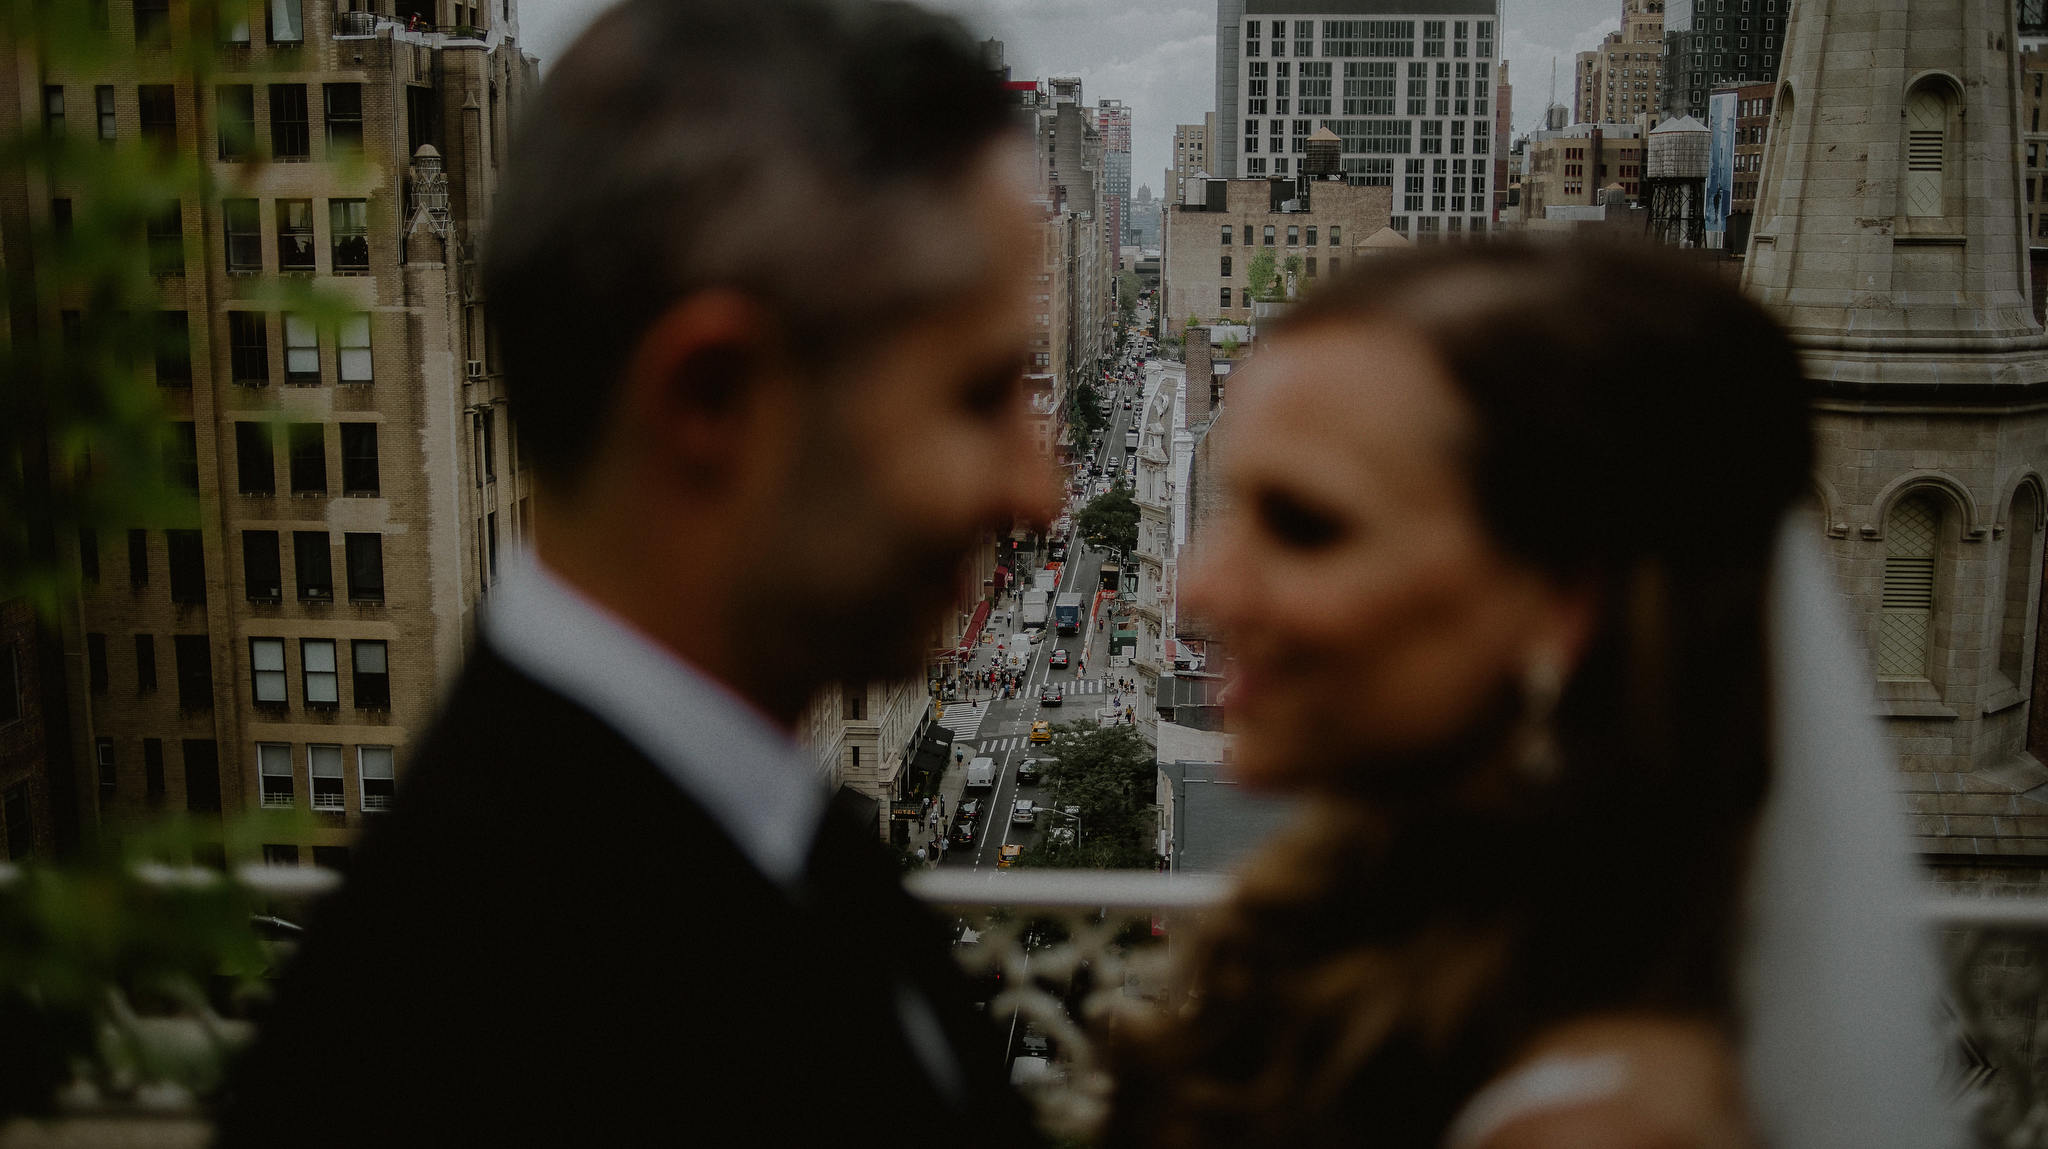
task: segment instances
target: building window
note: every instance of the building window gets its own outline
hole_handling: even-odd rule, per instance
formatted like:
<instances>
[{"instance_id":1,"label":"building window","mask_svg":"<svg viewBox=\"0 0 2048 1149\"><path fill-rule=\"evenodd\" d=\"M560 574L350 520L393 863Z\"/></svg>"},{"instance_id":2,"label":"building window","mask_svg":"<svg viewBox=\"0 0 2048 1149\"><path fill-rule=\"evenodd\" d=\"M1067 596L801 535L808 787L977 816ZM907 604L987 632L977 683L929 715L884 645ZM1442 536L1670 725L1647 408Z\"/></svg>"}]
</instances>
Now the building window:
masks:
<instances>
[{"instance_id":1,"label":"building window","mask_svg":"<svg viewBox=\"0 0 2048 1149\"><path fill-rule=\"evenodd\" d=\"M9 860L14 861L26 860L34 854L33 831L29 783L23 782L8 788L0 798L0 818L4 818L5 839Z\"/></svg>"},{"instance_id":2,"label":"building window","mask_svg":"<svg viewBox=\"0 0 2048 1149\"><path fill-rule=\"evenodd\" d=\"M136 528L128 531L128 552L131 587L139 589L149 584L149 569L147 539L147 530Z\"/></svg>"},{"instance_id":3,"label":"building window","mask_svg":"<svg viewBox=\"0 0 2048 1149\"><path fill-rule=\"evenodd\" d=\"M1913 91L1907 106L1907 169L1901 196L1906 216L1938 217L1945 215L1945 191L1944 182L1949 104L1944 91L1935 84L1922 84Z\"/></svg>"},{"instance_id":4,"label":"building window","mask_svg":"<svg viewBox=\"0 0 2048 1149\"><path fill-rule=\"evenodd\" d=\"M230 199L223 201L223 226L226 248L226 268L231 273L255 273L263 270L258 201L254 199Z\"/></svg>"},{"instance_id":5,"label":"building window","mask_svg":"<svg viewBox=\"0 0 2048 1149\"><path fill-rule=\"evenodd\" d=\"M1294 247L1299 245L1300 237L1300 228L1294 224L1286 227L1286 245L1289 247Z\"/></svg>"},{"instance_id":6,"label":"building window","mask_svg":"<svg viewBox=\"0 0 2048 1149\"><path fill-rule=\"evenodd\" d=\"M155 651L154 638L153 634L137 634L133 636L137 677L137 689L139 693L149 693L158 690L158 676Z\"/></svg>"},{"instance_id":7,"label":"building window","mask_svg":"<svg viewBox=\"0 0 2048 1149\"><path fill-rule=\"evenodd\" d=\"M390 709L390 696L387 642L379 640L354 640L352 644L352 682L355 706L360 709L385 710Z\"/></svg>"},{"instance_id":8,"label":"building window","mask_svg":"<svg viewBox=\"0 0 2048 1149\"><path fill-rule=\"evenodd\" d=\"M2007 554L2004 616L2000 650L1999 669L2014 687L2026 687L2026 669L2031 663L2028 646L2036 631L2032 621L2035 589L2041 565L2038 549L2039 498L2033 487L2024 485L2012 499L2006 534Z\"/></svg>"},{"instance_id":9,"label":"building window","mask_svg":"<svg viewBox=\"0 0 2048 1149\"><path fill-rule=\"evenodd\" d=\"M188 811L197 812L219 812L221 808L217 741L210 739L185 739L182 743ZM195 848L195 863L200 862L199 851ZM220 862L216 852L215 863Z\"/></svg>"},{"instance_id":10,"label":"building window","mask_svg":"<svg viewBox=\"0 0 2048 1149\"><path fill-rule=\"evenodd\" d=\"M285 312L281 317L284 333L285 359L285 383L300 385L317 385L320 381L318 338L313 321L309 317Z\"/></svg>"},{"instance_id":11,"label":"building window","mask_svg":"<svg viewBox=\"0 0 2048 1149\"><path fill-rule=\"evenodd\" d=\"M383 602L385 597L384 578L380 533L345 533L345 551L350 602Z\"/></svg>"},{"instance_id":12,"label":"building window","mask_svg":"<svg viewBox=\"0 0 2048 1149\"><path fill-rule=\"evenodd\" d=\"M213 690L210 641L206 635L174 635L174 659L177 671L180 709L188 710L210 710L213 705Z\"/></svg>"},{"instance_id":13,"label":"building window","mask_svg":"<svg viewBox=\"0 0 2048 1149\"><path fill-rule=\"evenodd\" d=\"M0 647L0 726L9 725L24 719L26 709L21 680L20 661L20 647L18 643L11 643Z\"/></svg>"},{"instance_id":14,"label":"building window","mask_svg":"<svg viewBox=\"0 0 2048 1149\"><path fill-rule=\"evenodd\" d=\"M279 264L281 272L313 272L315 268L314 237L312 218L312 201L303 199L281 200L275 202L277 224Z\"/></svg>"},{"instance_id":15,"label":"building window","mask_svg":"<svg viewBox=\"0 0 2048 1149\"><path fill-rule=\"evenodd\" d=\"M337 274L367 272L369 268L369 251L367 211L367 201L359 199L341 200L330 200L331 270Z\"/></svg>"},{"instance_id":16,"label":"building window","mask_svg":"<svg viewBox=\"0 0 2048 1149\"><path fill-rule=\"evenodd\" d=\"M144 738L143 743L143 753L145 772L145 794L151 798L159 798L166 792L163 749L163 741L159 738Z\"/></svg>"},{"instance_id":17,"label":"building window","mask_svg":"<svg viewBox=\"0 0 2048 1149\"><path fill-rule=\"evenodd\" d=\"M331 709L338 707L338 669L335 641L326 639L301 639L302 695L305 705L310 708Z\"/></svg>"},{"instance_id":18,"label":"building window","mask_svg":"<svg viewBox=\"0 0 2048 1149\"><path fill-rule=\"evenodd\" d=\"M361 791L361 807L365 812L390 810L395 791L394 752L390 746L358 746L358 768Z\"/></svg>"},{"instance_id":19,"label":"building window","mask_svg":"<svg viewBox=\"0 0 2048 1149\"><path fill-rule=\"evenodd\" d=\"M1318 227L1311 225L1306 228L1305 241L1305 246L1316 246L1318 243Z\"/></svg>"},{"instance_id":20,"label":"building window","mask_svg":"<svg viewBox=\"0 0 2048 1149\"><path fill-rule=\"evenodd\" d=\"M310 159L310 125L306 86L302 84L273 84L268 87L271 139L271 158L280 161L304 161Z\"/></svg>"},{"instance_id":21,"label":"building window","mask_svg":"<svg viewBox=\"0 0 2048 1149\"><path fill-rule=\"evenodd\" d=\"M96 738L96 766L98 783L103 794L113 794L117 785L117 775L114 751L114 740L110 737L102 737Z\"/></svg>"},{"instance_id":22,"label":"building window","mask_svg":"<svg viewBox=\"0 0 2048 1149\"><path fill-rule=\"evenodd\" d=\"M331 545L328 533L324 531L301 531L293 533L298 601L333 601L333 584L331 566Z\"/></svg>"},{"instance_id":23,"label":"building window","mask_svg":"<svg viewBox=\"0 0 2048 1149\"><path fill-rule=\"evenodd\" d=\"M282 601L281 561L278 531L244 530L243 537L245 594L248 601L273 603Z\"/></svg>"},{"instance_id":24,"label":"building window","mask_svg":"<svg viewBox=\"0 0 2048 1149\"><path fill-rule=\"evenodd\" d=\"M268 35L271 42L281 44L302 42L304 38L303 17L303 0L266 0Z\"/></svg>"},{"instance_id":25,"label":"building window","mask_svg":"<svg viewBox=\"0 0 2048 1149\"><path fill-rule=\"evenodd\" d=\"M171 199L161 210L150 215L145 225L149 270L152 275L182 275L185 265L181 202Z\"/></svg>"},{"instance_id":26,"label":"building window","mask_svg":"<svg viewBox=\"0 0 2048 1149\"><path fill-rule=\"evenodd\" d=\"M345 809L342 747L338 745L311 744L307 748L312 791L312 807L317 810L340 810ZM320 860L316 853L316 862Z\"/></svg>"},{"instance_id":27,"label":"building window","mask_svg":"<svg viewBox=\"0 0 2048 1149\"><path fill-rule=\"evenodd\" d=\"M1882 614L1876 659L1879 678L1926 679L1929 674L1929 655L1936 587L1936 561L1941 523L1939 507L1928 493L1915 493L1902 499L1893 507L1886 524L1886 555L1882 588Z\"/></svg>"},{"instance_id":28,"label":"building window","mask_svg":"<svg viewBox=\"0 0 2048 1149\"><path fill-rule=\"evenodd\" d=\"M295 495L327 495L328 488L324 434L324 425L317 423L294 423L287 425L288 458L291 493Z\"/></svg>"},{"instance_id":29,"label":"building window","mask_svg":"<svg viewBox=\"0 0 2048 1149\"><path fill-rule=\"evenodd\" d=\"M268 423L243 421L236 424L237 469L239 490L245 495L275 495L274 451L271 427Z\"/></svg>"},{"instance_id":30,"label":"building window","mask_svg":"<svg viewBox=\"0 0 2048 1149\"><path fill-rule=\"evenodd\" d=\"M94 693L106 693L109 683L109 671L105 635L101 633L90 633L85 636L88 656L89 688Z\"/></svg>"},{"instance_id":31,"label":"building window","mask_svg":"<svg viewBox=\"0 0 2048 1149\"><path fill-rule=\"evenodd\" d=\"M1221 246L1232 246L1232 227L1228 225L1221 226Z\"/></svg>"},{"instance_id":32,"label":"building window","mask_svg":"<svg viewBox=\"0 0 2048 1149\"><path fill-rule=\"evenodd\" d=\"M263 865L270 867L295 867L299 865L300 849L296 844L262 844Z\"/></svg>"},{"instance_id":33,"label":"building window","mask_svg":"<svg viewBox=\"0 0 2048 1149\"><path fill-rule=\"evenodd\" d=\"M339 381L343 384L368 384L373 382L373 374L369 314L358 312L343 316L339 324L338 337Z\"/></svg>"},{"instance_id":34,"label":"building window","mask_svg":"<svg viewBox=\"0 0 2048 1149\"><path fill-rule=\"evenodd\" d=\"M380 493L380 481L377 442L377 423L341 423L340 427L342 456L342 485L344 495L375 496Z\"/></svg>"},{"instance_id":35,"label":"building window","mask_svg":"<svg viewBox=\"0 0 2048 1149\"><path fill-rule=\"evenodd\" d=\"M1232 289L1228 287L1224 287L1220 289L1219 304L1221 308L1228 309L1232 306Z\"/></svg>"},{"instance_id":36,"label":"building window","mask_svg":"<svg viewBox=\"0 0 2048 1149\"><path fill-rule=\"evenodd\" d=\"M218 158L225 162L239 162L249 157L253 147L255 126L253 84L219 85L216 92L218 143Z\"/></svg>"},{"instance_id":37,"label":"building window","mask_svg":"<svg viewBox=\"0 0 2048 1149\"><path fill-rule=\"evenodd\" d=\"M117 138L117 122L115 106L115 89L107 84L95 87L95 98L98 134L100 140L110 142Z\"/></svg>"},{"instance_id":38,"label":"building window","mask_svg":"<svg viewBox=\"0 0 2048 1149\"><path fill-rule=\"evenodd\" d=\"M55 136L64 134L66 117L64 87L54 86L45 86L43 108L45 129L51 135Z\"/></svg>"},{"instance_id":39,"label":"building window","mask_svg":"<svg viewBox=\"0 0 2048 1149\"><path fill-rule=\"evenodd\" d=\"M165 532L166 536L171 600L175 603L193 605L204 604L207 600L202 536L200 531L191 529L170 529Z\"/></svg>"},{"instance_id":40,"label":"building window","mask_svg":"<svg viewBox=\"0 0 2048 1149\"><path fill-rule=\"evenodd\" d=\"M227 316L227 356L233 381L259 387L270 381L270 332L263 311L228 311Z\"/></svg>"},{"instance_id":41,"label":"building window","mask_svg":"<svg viewBox=\"0 0 2048 1149\"><path fill-rule=\"evenodd\" d=\"M257 747L261 798L263 808L291 808L295 806L294 773L290 743L259 743ZM266 845L264 849L265 865L296 864L296 847L279 847ZM276 852L283 849L292 850L289 862L284 862Z\"/></svg>"},{"instance_id":42,"label":"building window","mask_svg":"<svg viewBox=\"0 0 2048 1149\"><path fill-rule=\"evenodd\" d=\"M1272 225L1265 225L1263 229L1263 246L1274 246L1276 237L1276 228Z\"/></svg>"},{"instance_id":43,"label":"building window","mask_svg":"<svg viewBox=\"0 0 2048 1149\"><path fill-rule=\"evenodd\" d=\"M283 639L274 637L250 638L252 677L252 698L256 705L266 707L283 707L288 705L288 690Z\"/></svg>"},{"instance_id":44,"label":"building window","mask_svg":"<svg viewBox=\"0 0 2048 1149\"><path fill-rule=\"evenodd\" d=\"M1311 256L1305 260L1305 274L1306 278L1316 278L1318 273L1317 270L1317 257Z\"/></svg>"},{"instance_id":45,"label":"building window","mask_svg":"<svg viewBox=\"0 0 2048 1149\"><path fill-rule=\"evenodd\" d=\"M1232 257L1228 256L1222 256L1220 263L1220 275L1224 278L1229 278L1232 274Z\"/></svg>"},{"instance_id":46,"label":"building window","mask_svg":"<svg viewBox=\"0 0 2048 1149\"><path fill-rule=\"evenodd\" d=\"M164 457L165 480L171 485L186 491L197 491L199 486L198 449L196 438L196 423L177 420L169 424Z\"/></svg>"},{"instance_id":47,"label":"building window","mask_svg":"<svg viewBox=\"0 0 2048 1149\"><path fill-rule=\"evenodd\" d=\"M177 144L177 122L174 86L166 84L150 84L138 86L139 125L141 137L162 152L174 151Z\"/></svg>"},{"instance_id":48,"label":"building window","mask_svg":"<svg viewBox=\"0 0 2048 1149\"><path fill-rule=\"evenodd\" d=\"M1328 246L1335 247L1341 246L1341 225L1332 225L1328 231L1328 238L1327 242Z\"/></svg>"},{"instance_id":49,"label":"building window","mask_svg":"<svg viewBox=\"0 0 2048 1149\"><path fill-rule=\"evenodd\" d=\"M183 311L156 311L154 361L157 385L169 387L190 387L191 373L188 315Z\"/></svg>"},{"instance_id":50,"label":"building window","mask_svg":"<svg viewBox=\"0 0 2048 1149\"><path fill-rule=\"evenodd\" d=\"M331 83L323 85L326 142L331 160L337 151L361 152L363 139L361 85L356 83Z\"/></svg>"}]
</instances>

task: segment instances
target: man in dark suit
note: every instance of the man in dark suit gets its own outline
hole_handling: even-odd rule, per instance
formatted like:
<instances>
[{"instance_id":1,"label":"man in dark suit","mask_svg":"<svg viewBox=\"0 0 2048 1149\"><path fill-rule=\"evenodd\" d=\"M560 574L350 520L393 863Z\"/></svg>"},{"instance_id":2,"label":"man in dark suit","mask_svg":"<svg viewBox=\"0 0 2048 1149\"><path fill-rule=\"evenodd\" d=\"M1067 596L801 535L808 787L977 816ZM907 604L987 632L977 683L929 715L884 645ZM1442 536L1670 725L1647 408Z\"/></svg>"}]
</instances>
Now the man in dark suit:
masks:
<instances>
[{"instance_id":1,"label":"man in dark suit","mask_svg":"<svg viewBox=\"0 0 2048 1149\"><path fill-rule=\"evenodd\" d=\"M557 62L523 125L487 245L485 285L523 452L541 470L533 558L492 600L476 651L408 768L393 809L366 835L344 889L322 906L232 1091L223 1145L901 1145L931 1142L1028 1143L1028 1121L1001 1078L1000 1037L973 1011L938 922L899 888L873 826L835 809L793 735L808 701L826 684L912 674L984 530L1045 512L1052 493L1020 388L1039 245L1004 93L959 28L909 7L850 0L626 0Z\"/></svg>"}]
</instances>

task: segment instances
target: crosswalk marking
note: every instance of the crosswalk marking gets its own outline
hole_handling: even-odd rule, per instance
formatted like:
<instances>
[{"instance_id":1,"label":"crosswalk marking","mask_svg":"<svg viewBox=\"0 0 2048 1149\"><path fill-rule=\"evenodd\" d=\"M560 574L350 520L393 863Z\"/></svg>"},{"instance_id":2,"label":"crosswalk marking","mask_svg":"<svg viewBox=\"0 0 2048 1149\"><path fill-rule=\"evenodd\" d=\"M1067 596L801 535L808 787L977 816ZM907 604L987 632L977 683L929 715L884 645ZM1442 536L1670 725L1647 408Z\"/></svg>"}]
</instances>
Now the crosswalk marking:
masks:
<instances>
[{"instance_id":1,"label":"crosswalk marking","mask_svg":"<svg viewBox=\"0 0 2048 1149\"><path fill-rule=\"evenodd\" d=\"M956 743L966 742L976 736L990 708L988 703L976 704L953 703L947 706L945 715L937 723L952 731Z\"/></svg>"}]
</instances>

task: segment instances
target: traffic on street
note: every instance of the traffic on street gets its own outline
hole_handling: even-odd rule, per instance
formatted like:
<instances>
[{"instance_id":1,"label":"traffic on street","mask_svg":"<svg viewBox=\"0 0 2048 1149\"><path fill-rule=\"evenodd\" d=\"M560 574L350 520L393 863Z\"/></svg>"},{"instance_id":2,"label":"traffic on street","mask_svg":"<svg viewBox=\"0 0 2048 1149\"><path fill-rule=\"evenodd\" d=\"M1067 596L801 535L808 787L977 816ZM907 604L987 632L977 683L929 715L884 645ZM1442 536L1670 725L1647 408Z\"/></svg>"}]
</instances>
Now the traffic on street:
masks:
<instances>
[{"instance_id":1,"label":"traffic on street","mask_svg":"<svg viewBox=\"0 0 2048 1149\"><path fill-rule=\"evenodd\" d=\"M1073 519L1088 500L1127 480L1136 449L1125 444L1144 406L1147 361L1135 343L1100 390L1109 424L1070 468L1068 508L1027 566L1021 561L1011 588L1001 595L988 629L992 635L962 668L959 698L946 704L939 723L955 732L956 761L951 766L965 781L945 831L946 845L937 864L959 867L1002 867L1045 834L1075 833L1074 813L1060 809L1041 781L1051 723L1121 714L1129 699L1120 685L1132 672L1111 670L1101 570L1111 555L1082 539ZM1057 565L1047 598L1055 608L1034 621L1025 600L1049 562ZM1010 692L972 686L992 667L1017 671L1017 688ZM1035 630L1043 634L1034 641L1017 639Z\"/></svg>"}]
</instances>

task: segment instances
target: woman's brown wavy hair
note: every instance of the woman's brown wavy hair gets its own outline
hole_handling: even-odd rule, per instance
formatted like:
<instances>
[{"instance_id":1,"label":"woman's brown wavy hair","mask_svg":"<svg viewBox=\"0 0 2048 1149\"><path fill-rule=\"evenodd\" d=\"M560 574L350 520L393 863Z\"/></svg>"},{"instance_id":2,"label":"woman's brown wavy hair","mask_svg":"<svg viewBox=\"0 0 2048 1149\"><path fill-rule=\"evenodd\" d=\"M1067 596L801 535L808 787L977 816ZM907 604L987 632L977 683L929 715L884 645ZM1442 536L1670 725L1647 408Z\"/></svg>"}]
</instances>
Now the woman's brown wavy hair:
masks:
<instances>
[{"instance_id":1,"label":"woman's brown wavy hair","mask_svg":"<svg viewBox=\"0 0 2048 1149\"><path fill-rule=\"evenodd\" d=\"M1552 716L1559 765L1547 783L1515 768L1521 705L1512 687L1465 737L1420 763L1355 763L1353 788L1311 795L1305 824L1258 857L1238 895L1198 939L1189 1008L1148 1031L1118 1034L1110 1052L1119 1085L1105 1140L1120 1145L1312 1148L1346 1143L1436 1149L1460 1106L1535 1036L1565 1020L1597 1013L1643 1011L1729 1022L1735 899L1770 770L1764 596L1775 537L1811 479L1806 385L1789 339L1716 268L1643 247L1493 243L1366 260L1301 303L1281 329L1403 330L1427 341L1458 385L1477 433L1464 466L1486 527L1498 545L1566 585L1592 586L1601 606L1594 636Z\"/></svg>"}]
</instances>

